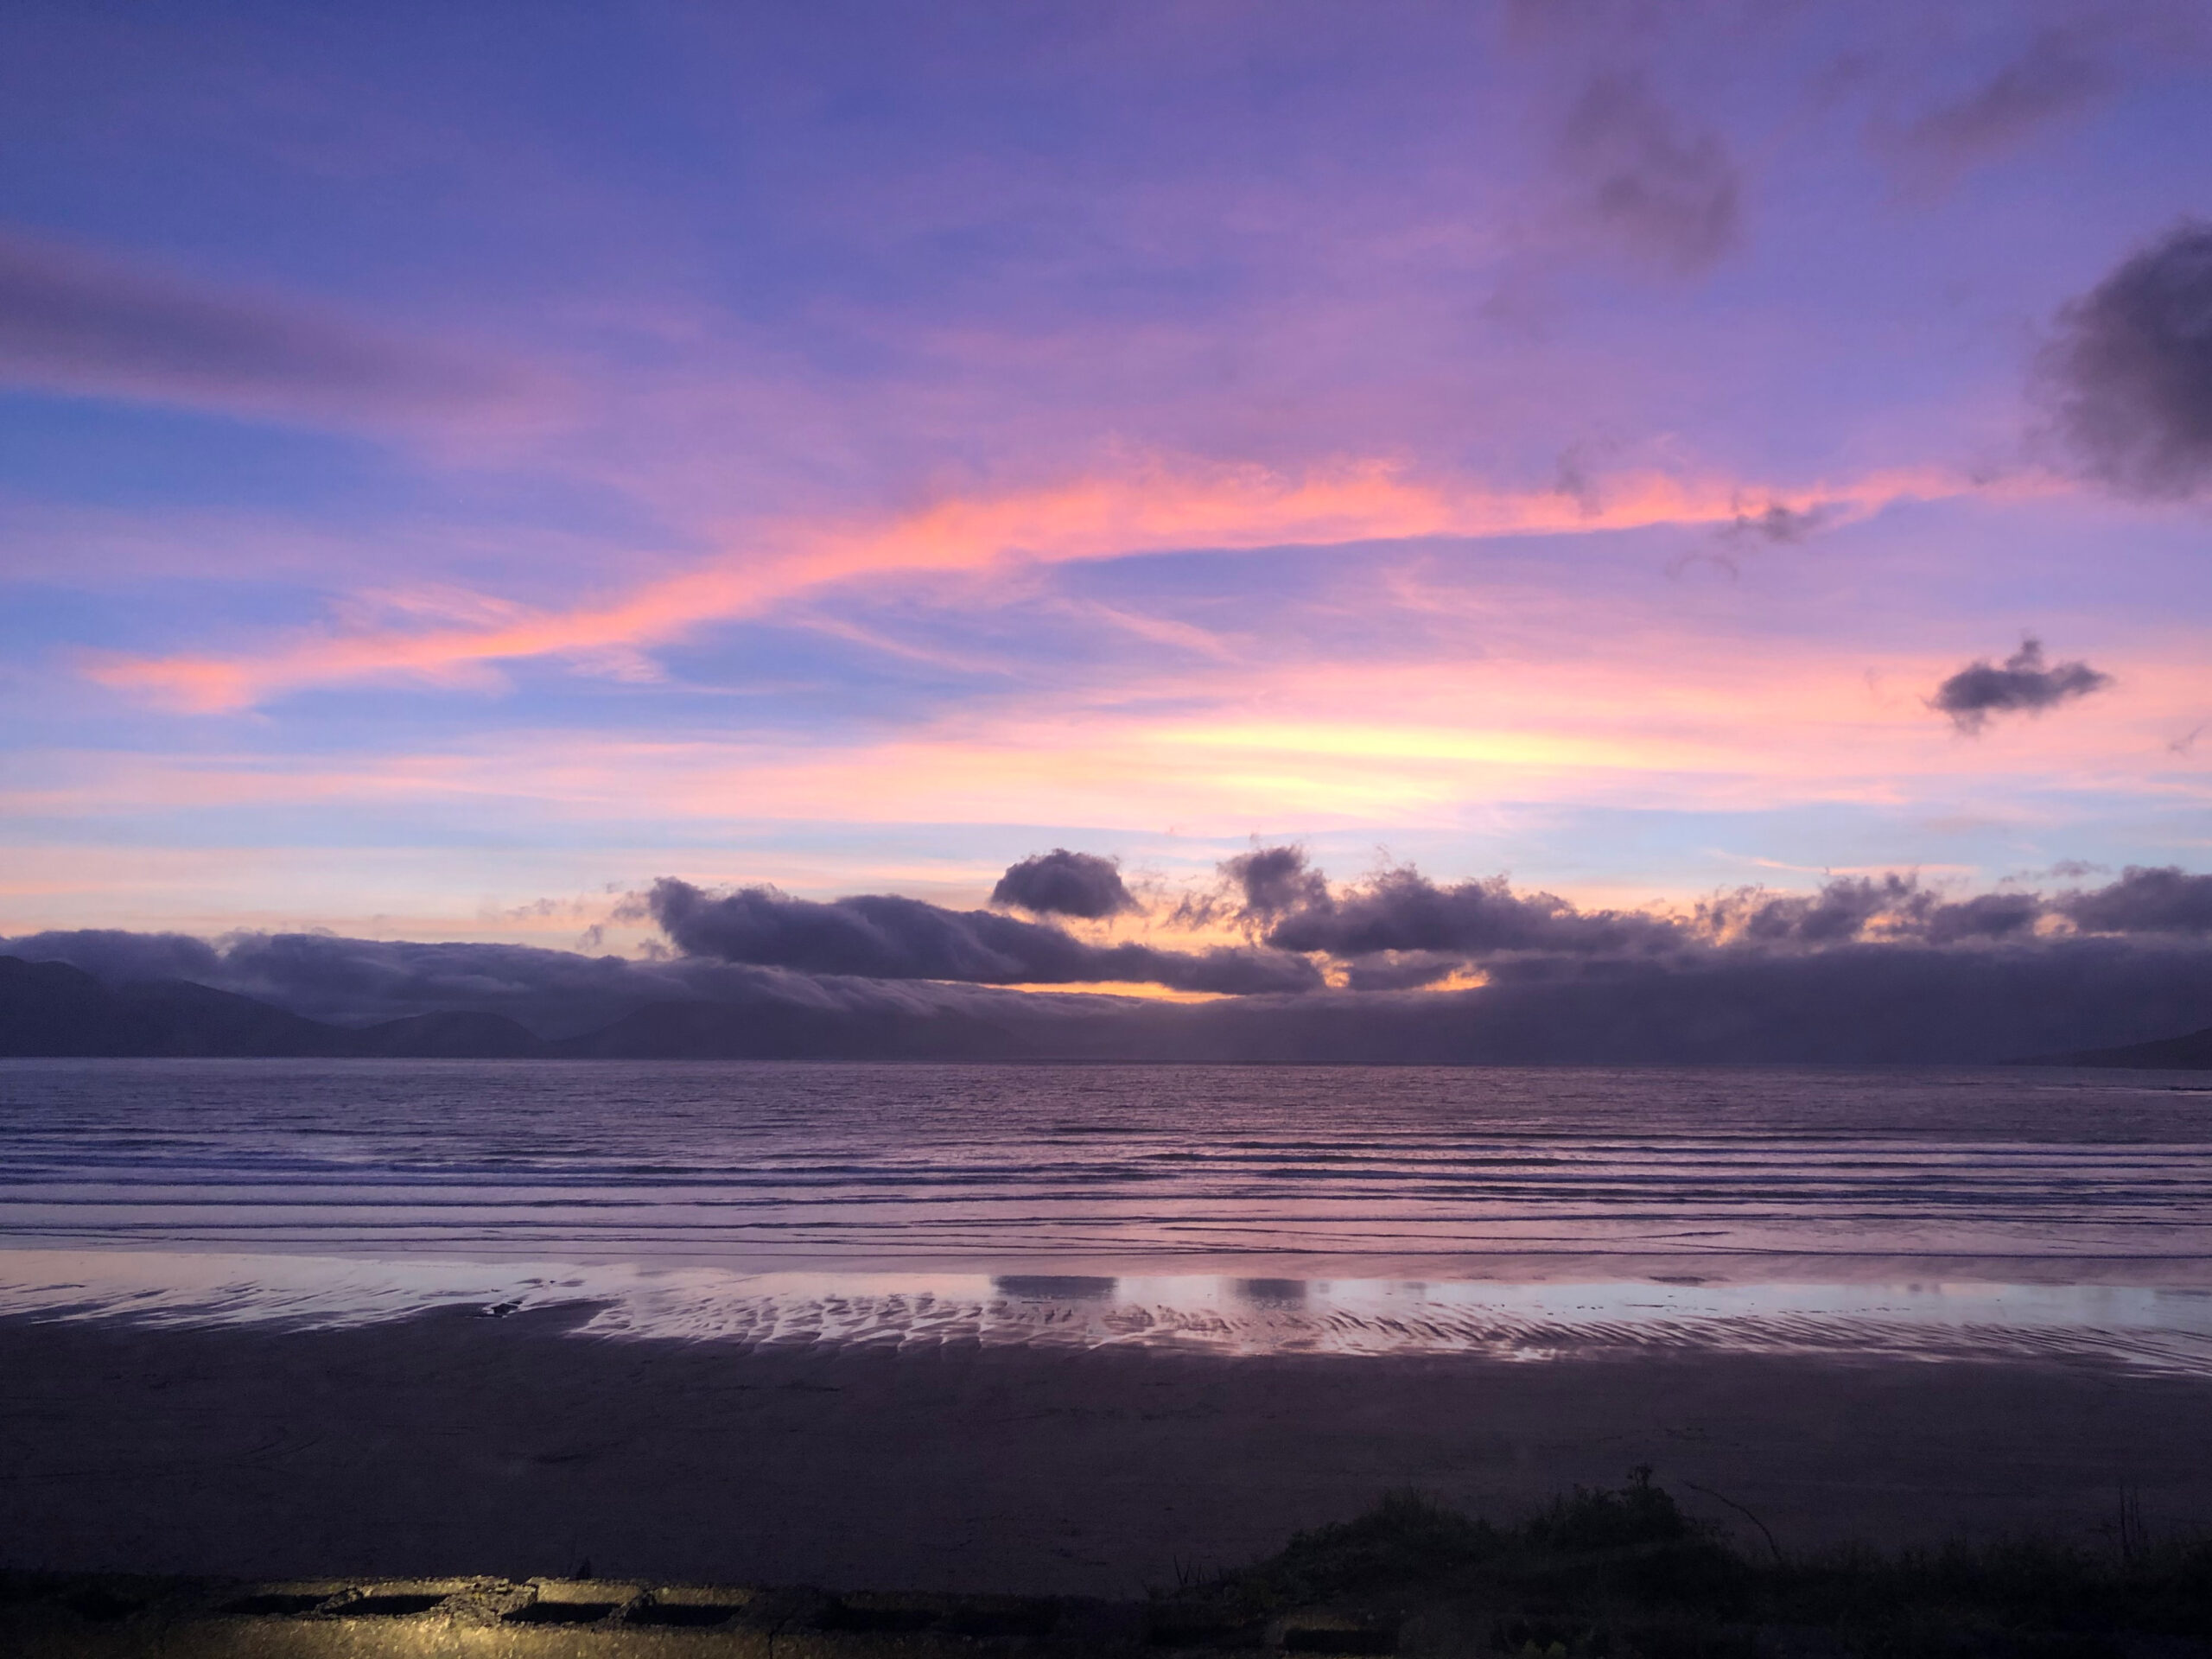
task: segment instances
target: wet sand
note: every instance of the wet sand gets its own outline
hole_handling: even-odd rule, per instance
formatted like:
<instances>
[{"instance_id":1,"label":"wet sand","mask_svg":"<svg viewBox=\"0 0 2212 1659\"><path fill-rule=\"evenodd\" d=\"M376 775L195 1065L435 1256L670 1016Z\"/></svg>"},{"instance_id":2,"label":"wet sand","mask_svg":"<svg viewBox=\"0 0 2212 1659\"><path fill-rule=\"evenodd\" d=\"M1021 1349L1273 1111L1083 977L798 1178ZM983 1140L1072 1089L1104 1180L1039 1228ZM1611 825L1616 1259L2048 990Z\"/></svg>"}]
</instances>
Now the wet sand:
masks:
<instances>
[{"instance_id":1,"label":"wet sand","mask_svg":"<svg viewBox=\"0 0 2212 1659\"><path fill-rule=\"evenodd\" d=\"M1685 1352L1522 1363L1467 1357L1229 1358L1161 1351L994 1348L747 1350L728 1343L577 1338L573 1310L493 1319L449 1313L353 1330L151 1329L118 1322L0 1321L0 1566L275 1577L331 1573L599 1573L683 1580L1117 1594L1275 1549L1293 1529L1351 1514L1386 1489L1413 1484L1473 1510L1511 1517L1572 1483L1609 1484L1645 1462L1696 1511L1745 1524L1701 1486L1755 1510L1788 1548L1859 1536L1891 1542L2034 1530L2093 1537L2131 1488L2152 1526L2212 1525L2212 1378L2130 1374L2092 1364L1897 1362Z\"/></svg>"}]
</instances>

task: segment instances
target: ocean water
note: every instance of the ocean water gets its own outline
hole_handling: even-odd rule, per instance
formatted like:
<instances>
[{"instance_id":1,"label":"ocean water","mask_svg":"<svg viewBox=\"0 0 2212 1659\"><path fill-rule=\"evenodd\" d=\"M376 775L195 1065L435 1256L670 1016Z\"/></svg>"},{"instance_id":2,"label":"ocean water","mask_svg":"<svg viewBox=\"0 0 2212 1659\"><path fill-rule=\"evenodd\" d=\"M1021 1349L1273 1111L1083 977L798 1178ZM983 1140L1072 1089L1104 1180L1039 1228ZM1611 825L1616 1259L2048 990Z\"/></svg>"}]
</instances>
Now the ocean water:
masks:
<instances>
[{"instance_id":1,"label":"ocean water","mask_svg":"<svg viewBox=\"0 0 2212 1659\"><path fill-rule=\"evenodd\" d=\"M1504 1070L426 1062L0 1061L0 1312L42 1317L348 1323L455 1303L493 1314L555 1302L588 1304L585 1332L764 1343L1164 1344L1219 1352L1475 1352L1522 1358L1687 1345L1954 1357L2090 1358L2157 1370L2212 1372L2212 1077L2057 1071Z\"/></svg>"}]
</instances>

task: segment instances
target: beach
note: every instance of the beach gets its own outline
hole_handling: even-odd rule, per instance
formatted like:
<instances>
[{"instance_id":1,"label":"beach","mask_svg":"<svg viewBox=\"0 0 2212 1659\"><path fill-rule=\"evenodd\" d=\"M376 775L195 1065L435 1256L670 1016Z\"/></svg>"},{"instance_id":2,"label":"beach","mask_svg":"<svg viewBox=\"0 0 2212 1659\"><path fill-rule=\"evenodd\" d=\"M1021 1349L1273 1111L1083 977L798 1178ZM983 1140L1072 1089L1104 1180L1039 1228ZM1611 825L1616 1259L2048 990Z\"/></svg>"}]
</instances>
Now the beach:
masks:
<instances>
[{"instance_id":1,"label":"beach","mask_svg":"<svg viewBox=\"0 0 2212 1659\"><path fill-rule=\"evenodd\" d=\"M1398 1488L1510 1522L1577 1484L1615 1486L1637 1465L1749 1548L1908 1542L2038 1533L2094 1542L2131 1503L2154 1529L2212 1525L2212 1161L2196 1095L2107 1076L1780 1071L1514 1073L954 1067L658 1067L636 1074L546 1064L19 1062L0 1074L0 1567L237 1576L606 1573L652 1580L1127 1597L1264 1554Z\"/></svg>"},{"instance_id":2,"label":"beach","mask_svg":"<svg viewBox=\"0 0 2212 1659\"><path fill-rule=\"evenodd\" d=\"M573 1333L589 1309L550 1307L497 1319L456 1309L343 1329L154 1327L123 1320L0 1320L0 1561L21 1568L238 1575L591 1573L677 1580L1125 1596L1274 1550L1294 1530L1351 1515L1388 1489L1416 1487L1469 1510L1510 1519L1578 1483L1612 1484L1643 1463L1689 1508L1764 1549L1748 1510L1790 1551L1859 1537L1894 1544L2040 1532L2094 1541L2118 1516L2124 1487L2154 1529L2212 1523L2212 1377L2144 1374L2102 1365L1669 1352L1519 1362L1468 1356L1222 1355L951 1344L921 1349L587 1338Z\"/></svg>"}]
</instances>

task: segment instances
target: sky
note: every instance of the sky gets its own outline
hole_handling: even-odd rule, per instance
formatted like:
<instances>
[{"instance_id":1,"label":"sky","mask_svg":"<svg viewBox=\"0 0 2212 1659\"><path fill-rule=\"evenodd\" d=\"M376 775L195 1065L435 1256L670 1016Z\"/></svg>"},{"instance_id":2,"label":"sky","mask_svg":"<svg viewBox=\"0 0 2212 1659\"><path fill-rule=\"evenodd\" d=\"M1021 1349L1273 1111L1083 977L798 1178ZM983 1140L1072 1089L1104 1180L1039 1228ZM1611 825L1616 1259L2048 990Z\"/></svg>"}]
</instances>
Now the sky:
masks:
<instances>
[{"instance_id":1,"label":"sky","mask_svg":"<svg viewBox=\"0 0 2212 1659\"><path fill-rule=\"evenodd\" d=\"M2194 3L1371 3L143 6L16 0L0 54L0 935L91 928L662 949L677 896L768 884L802 899L889 893L973 910L1017 861L1058 849L1116 861L1131 902L1058 914L1088 939L1238 937L1213 902L1224 861L1292 844L1332 880L1510 881L1599 914L1902 874L1948 901L2212 861L2212 23Z\"/></svg>"}]
</instances>

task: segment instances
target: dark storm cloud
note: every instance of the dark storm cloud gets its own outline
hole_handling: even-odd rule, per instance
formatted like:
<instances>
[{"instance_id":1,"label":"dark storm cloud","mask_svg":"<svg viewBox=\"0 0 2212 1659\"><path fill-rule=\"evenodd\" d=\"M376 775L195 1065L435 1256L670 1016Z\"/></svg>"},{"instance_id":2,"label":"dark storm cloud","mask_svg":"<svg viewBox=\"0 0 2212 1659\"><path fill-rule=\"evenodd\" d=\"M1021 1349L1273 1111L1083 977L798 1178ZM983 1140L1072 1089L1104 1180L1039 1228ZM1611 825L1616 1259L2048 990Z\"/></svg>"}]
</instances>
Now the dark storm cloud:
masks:
<instances>
[{"instance_id":1,"label":"dark storm cloud","mask_svg":"<svg viewBox=\"0 0 2212 1659\"><path fill-rule=\"evenodd\" d=\"M1641 75L1606 73L1592 76L1567 112L1560 141L1560 161L1574 189L1578 211L1593 225L1632 251L1686 272L1707 269L1736 244L1740 233L1740 186L1734 162L1717 133L1692 129L1656 99Z\"/></svg>"},{"instance_id":2,"label":"dark storm cloud","mask_svg":"<svg viewBox=\"0 0 2212 1659\"><path fill-rule=\"evenodd\" d=\"M1929 707L1949 716L1961 733L1978 734L1995 715L2011 712L2036 713L2112 685L2113 678L2080 661L2046 664L2040 641L2031 637L1999 666L1984 659L1975 661L1943 681L1929 702Z\"/></svg>"},{"instance_id":3,"label":"dark storm cloud","mask_svg":"<svg viewBox=\"0 0 2212 1659\"><path fill-rule=\"evenodd\" d=\"M2146 868L2130 866L2108 887L2056 900L2056 907L2082 931L2124 934L2167 932L2198 934L2212 932L2212 875L2189 874L2176 867Z\"/></svg>"},{"instance_id":4,"label":"dark storm cloud","mask_svg":"<svg viewBox=\"0 0 2212 1659\"><path fill-rule=\"evenodd\" d=\"M1233 894L1237 918L1249 923L1263 923L1288 912L1325 902L1329 896L1325 876L1311 867L1305 849L1294 844L1257 849L1224 861L1220 869Z\"/></svg>"},{"instance_id":5,"label":"dark storm cloud","mask_svg":"<svg viewBox=\"0 0 2212 1659\"><path fill-rule=\"evenodd\" d=\"M2212 482L2212 224L2190 220L2125 261L2099 285L2061 311L2056 334L2038 365L2041 392L2052 410L2056 433L2084 474L2123 494L2150 499L2189 497Z\"/></svg>"},{"instance_id":6,"label":"dark storm cloud","mask_svg":"<svg viewBox=\"0 0 2212 1659\"><path fill-rule=\"evenodd\" d=\"M1028 857L1008 868L993 889L991 904L1018 907L1037 914L1056 914L1096 920L1138 907L1123 883L1116 860L1056 848L1050 852Z\"/></svg>"},{"instance_id":7,"label":"dark storm cloud","mask_svg":"<svg viewBox=\"0 0 2212 1659\"><path fill-rule=\"evenodd\" d=\"M1426 952L1479 957L1499 952L1630 953L1671 947L1684 942L1681 926L1671 921L1637 912L1584 911L1548 893L1516 894L1503 876L1440 887L1408 867L1389 870L1334 894L1327 891L1277 918L1262 936L1265 943L1280 950L1358 958L1394 952Z\"/></svg>"},{"instance_id":8,"label":"dark storm cloud","mask_svg":"<svg viewBox=\"0 0 2212 1659\"><path fill-rule=\"evenodd\" d=\"M1897 140L1898 149L1907 161L1946 175L2015 148L2047 124L2080 111L2112 86L2114 78L2078 34L2061 29L2038 33L2022 53L1963 98L1929 111L1905 129Z\"/></svg>"},{"instance_id":9,"label":"dark storm cloud","mask_svg":"<svg viewBox=\"0 0 2212 1659\"><path fill-rule=\"evenodd\" d=\"M518 388L503 376L453 354L392 341L293 305L228 294L67 248L0 232L0 382L77 394L122 397L220 408L371 419L467 413L512 395Z\"/></svg>"},{"instance_id":10,"label":"dark storm cloud","mask_svg":"<svg viewBox=\"0 0 2212 1659\"><path fill-rule=\"evenodd\" d=\"M997 984L1143 982L1181 990L1235 994L1301 991L1323 983L1319 969L1301 957L1270 951L1225 949L1180 953L1135 944L1090 945L1053 926L982 912L957 912L894 895L857 895L825 902L794 899L764 886L715 896L680 880L664 879L645 897L648 912L677 948L686 953L809 973Z\"/></svg>"},{"instance_id":11,"label":"dark storm cloud","mask_svg":"<svg viewBox=\"0 0 2212 1659\"><path fill-rule=\"evenodd\" d=\"M1922 918L1920 931L1923 939L1939 945L1974 940L2012 939L2031 935L2046 907L2041 895L2022 893L1982 894L1966 900L1939 904L1929 908Z\"/></svg>"},{"instance_id":12,"label":"dark storm cloud","mask_svg":"<svg viewBox=\"0 0 2212 1659\"><path fill-rule=\"evenodd\" d=\"M1713 897L1696 907L1695 927L1707 939L1752 947L1820 948L1858 943L1872 932L1887 940L1947 944L2022 938L2031 933L2048 906L2039 894L2019 893L1992 893L1954 902L1921 884L1915 876L1890 873L1878 877L1848 876L1832 879L1813 894L1772 894L1755 888Z\"/></svg>"},{"instance_id":13,"label":"dark storm cloud","mask_svg":"<svg viewBox=\"0 0 2212 1659\"><path fill-rule=\"evenodd\" d=\"M1716 897L1700 905L1697 916L1703 929L1713 937L1764 945L1793 944L1819 946L1855 941L1876 918L1909 913L1925 897L1910 878L1890 874L1878 880L1853 876L1832 880L1814 894L1771 894L1758 888Z\"/></svg>"},{"instance_id":14,"label":"dark storm cloud","mask_svg":"<svg viewBox=\"0 0 2212 1659\"><path fill-rule=\"evenodd\" d=\"M1366 957L1351 962L1345 969L1345 988L1355 992L1378 992L1419 989L1437 984L1467 967L1465 957L1452 953L1405 952Z\"/></svg>"}]
</instances>

